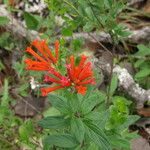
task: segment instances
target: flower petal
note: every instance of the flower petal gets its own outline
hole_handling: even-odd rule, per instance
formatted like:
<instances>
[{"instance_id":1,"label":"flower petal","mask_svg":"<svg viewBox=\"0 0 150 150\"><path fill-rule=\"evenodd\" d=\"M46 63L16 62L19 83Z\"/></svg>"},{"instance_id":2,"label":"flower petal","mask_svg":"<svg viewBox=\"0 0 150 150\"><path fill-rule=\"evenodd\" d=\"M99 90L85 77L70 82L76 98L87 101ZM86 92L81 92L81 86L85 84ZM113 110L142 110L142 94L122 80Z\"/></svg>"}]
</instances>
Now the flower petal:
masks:
<instances>
[{"instance_id":1,"label":"flower petal","mask_svg":"<svg viewBox=\"0 0 150 150\"><path fill-rule=\"evenodd\" d=\"M88 87L81 86L77 86L75 87L78 93L84 95L85 95L87 88Z\"/></svg>"},{"instance_id":2,"label":"flower petal","mask_svg":"<svg viewBox=\"0 0 150 150\"><path fill-rule=\"evenodd\" d=\"M41 88L42 96L47 96L48 94L49 93L56 90L57 90L65 87L61 86L55 86L53 87L49 87Z\"/></svg>"},{"instance_id":3,"label":"flower petal","mask_svg":"<svg viewBox=\"0 0 150 150\"><path fill-rule=\"evenodd\" d=\"M26 52L30 53L32 55L40 61L42 62L46 62L47 63L44 59L35 52L33 50L31 47L27 47Z\"/></svg>"},{"instance_id":4,"label":"flower petal","mask_svg":"<svg viewBox=\"0 0 150 150\"><path fill-rule=\"evenodd\" d=\"M44 82L48 82L57 83L61 83L61 81L53 78L49 76L45 75L44 80Z\"/></svg>"},{"instance_id":5,"label":"flower petal","mask_svg":"<svg viewBox=\"0 0 150 150\"><path fill-rule=\"evenodd\" d=\"M60 79L62 78L62 75L57 71L53 68L50 68L48 72L51 74L52 74Z\"/></svg>"},{"instance_id":6,"label":"flower petal","mask_svg":"<svg viewBox=\"0 0 150 150\"><path fill-rule=\"evenodd\" d=\"M81 59L79 64L79 68L83 68L84 64L87 59L87 56L83 55L81 55Z\"/></svg>"},{"instance_id":7,"label":"flower petal","mask_svg":"<svg viewBox=\"0 0 150 150\"><path fill-rule=\"evenodd\" d=\"M57 39L55 42L55 53L56 63L58 61L59 55L59 41Z\"/></svg>"},{"instance_id":8,"label":"flower petal","mask_svg":"<svg viewBox=\"0 0 150 150\"><path fill-rule=\"evenodd\" d=\"M93 78L82 82L79 82L78 85L93 84L96 84L95 79Z\"/></svg>"},{"instance_id":9,"label":"flower petal","mask_svg":"<svg viewBox=\"0 0 150 150\"><path fill-rule=\"evenodd\" d=\"M44 49L48 54L48 56L52 62L53 63L54 63L55 65L56 61L53 55L52 54L51 50L50 49L46 43L46 41L45 41L41 43L43 44L42 45Z\"/></svg>"},{"instance_id":10,"label":"flower petal","mask_svg":"<svg viewBox=\"0 0 150 150\"><path fill-rule=\"evenodd\" d=\"M49 70L50 66L51 65L44 62L34 61L30 59L25 59L24 61L26 64L26 69L29 70L42 71L42 70L45 71Z\"/></svg>"},{"instance_id":11,"label":"flower petal","mask_svg":"<svg viewBox=\"0 0 150 150\"><path fill-rule=\"evenodd\" d=\"M92 76L93 74L91 67L91 62L87 62L87 63L84 67L79 75L78 79L81 80L83 80L87 78L88 77Z\"/></svg>"},{"instance_id":12,"label":"flower petal","mask_svg":"<svg viewBox=\"0 0 150 150\"><path fill-rule=\"evenodd\" d=\"M34 40L32 43L32 44L43 56L49 63L50 61L50 60L47 55L45 51L43 49L42 42L45 42L43 41Z\"/></svg>"}]
</instances>

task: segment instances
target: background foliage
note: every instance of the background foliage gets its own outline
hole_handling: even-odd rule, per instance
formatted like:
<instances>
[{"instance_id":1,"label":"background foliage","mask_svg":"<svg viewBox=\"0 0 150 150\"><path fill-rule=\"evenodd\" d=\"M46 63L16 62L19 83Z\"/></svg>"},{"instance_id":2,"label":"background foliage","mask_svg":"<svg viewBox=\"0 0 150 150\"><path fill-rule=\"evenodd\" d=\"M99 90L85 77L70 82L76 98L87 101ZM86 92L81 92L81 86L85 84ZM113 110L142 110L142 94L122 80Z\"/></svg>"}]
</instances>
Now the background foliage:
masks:
<instances>
[{"instance_id":1,"label":"background foliage","mask_svg":"<svg viewBox=\"0 0 150 150\"><path fill-rule=\"evenodd\" d=\"M130 97L122 92L118 88L117 76L113 73L109 84L106 85L106 91L100 91L96 90L93 92L93 87L89 87L89 90L86 96L76 95L70 94L67 90L66 92L62 91L55 92L49 95L48 100L52 106L47 107L43 110L38 108L37 104L41 99L38 89L31 91L29 83L29 76L32 76L36 78L36 81L42 81L43 74L38 72L35 76L35 72L27 72L25 69L23 51L30 41L26 40L19 40L11 33L5 30L0 33L0 49L3 49L4 53L0 58L0 68L1 76L4 76L4 79L0 78L0 86L3 85L0 89L0 148L8 150L11 148L12 150L21 149L26 146L29 149L38 149L38 148L46 150L53 149L73 149L77 150L81 149L96 150L102 149L107 150L111 149L126 150L131 149L130 144L131 139L138 137L137 132L129 133L128 127L141 117L135 114L135 108ZM79 55L82 51L85 42L83 38L74 39L68 43L65 38L73 36L74 33L100 31L104 31L110 34L114 49L121 43L121 45L125 43L124 39L132 33L127 30L127 27L120 22L118 22L118 16L127 9L126 1L108 0L72 0L46 0L45 3L49 9L46 17L25 11L16 9L9 5L9 1L2 1L7 5L7 9L13 14L22 11L22 20L23 20L27 30L31 31L32 30L37 31L42 39L46 39L49 43L53 43L59 36L61 45L60 52L61 61L58 67L61 72L64 72L63 64L65 63L65 58L71 54ZM135 71L134 78L142 87L149 89L150 67L150 60L149 62L150 50L149 45L144 45L140 44L135 47L135 52L125 51L128 56L126 60L132 63ZM37 113L34 117L22 116L21 117L17 115L14 109L19 100L26 98L30 100L30 95L36 103L36 105L32 104L36 109ZM0 17L0 27L3 27L13 20L8 20L8 17ZM118 57L112 59L114 64L120 64L123 60ZM21 53L19 56L15 57L14 51ZM97 71L96 72L97 81L101 80ZM29 105L24 103L24 109ZM9 62L9 57L14 58ZM14 94L13 89L15 89L15 97Z\"/></svg>"}]
</instances>

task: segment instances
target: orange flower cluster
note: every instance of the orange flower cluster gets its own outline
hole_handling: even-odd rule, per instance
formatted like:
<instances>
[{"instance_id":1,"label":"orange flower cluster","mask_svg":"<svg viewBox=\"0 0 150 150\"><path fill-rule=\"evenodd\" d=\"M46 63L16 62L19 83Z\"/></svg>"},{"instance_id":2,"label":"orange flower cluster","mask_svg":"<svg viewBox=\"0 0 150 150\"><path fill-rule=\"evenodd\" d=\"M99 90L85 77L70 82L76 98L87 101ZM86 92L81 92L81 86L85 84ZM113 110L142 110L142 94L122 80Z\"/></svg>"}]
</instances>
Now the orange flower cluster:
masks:
<instances>
[{"instance_id":1,"label":"orange flower cluster","mask_svg":"<svg viewBox=\"0 0 150 150\"><path fill-rule=\"evenodd\" d=\"M50 50L46 44L45 41L40 41L34 40L31 45L33 46L41 53L42 57L35 52L31 47L28 47L26 51L34 56L38 61L35 60L27 59L25 61L28 70L45 71L49 72L48 73L48 75L45 75L44 80L46 82L55 83L58 85L51 87L47 87L41 88L42 95L45 96L49 93L53 91L67 87L74 87L75 90L79 93L84 95L86 93L87 87L84 85L91 84L95 84L95 80L93 77L93 73L92 69L91 62L86 62L87 58L84 54L80 57L80 61L78 65L76 67L75 63L75 59L73 55L69 57L69 59L66 65L67 75L65 76L58 72L55 68L51 66L51 63L56 64L58 60L59 52L59 43L57 40L55 43L55 58L52 54Z\"/></svg>"},{"instance_id":2,"label":"orange flower cluster","mask_svg":"<svg viewBox=\"0 0 150 150\"><path fill-rule=\"evenodd\" d=\"M55 43L55 56L53 56L51 51L46 43L46 41L44 40L41 41L35 40L31 43L31 46L29 47L27 47L26 52L31 54L32 55L33 55L36 60L28 59L25 60L26 65L27 65L26 69L28 70L43 71L47 71L51 68L51 64L56 64L58 60L59 54L59 43L57 40ZM32 49L35 48L39 51L38 52L43 56L41 56Z\"/></svg>"}]
</instances>

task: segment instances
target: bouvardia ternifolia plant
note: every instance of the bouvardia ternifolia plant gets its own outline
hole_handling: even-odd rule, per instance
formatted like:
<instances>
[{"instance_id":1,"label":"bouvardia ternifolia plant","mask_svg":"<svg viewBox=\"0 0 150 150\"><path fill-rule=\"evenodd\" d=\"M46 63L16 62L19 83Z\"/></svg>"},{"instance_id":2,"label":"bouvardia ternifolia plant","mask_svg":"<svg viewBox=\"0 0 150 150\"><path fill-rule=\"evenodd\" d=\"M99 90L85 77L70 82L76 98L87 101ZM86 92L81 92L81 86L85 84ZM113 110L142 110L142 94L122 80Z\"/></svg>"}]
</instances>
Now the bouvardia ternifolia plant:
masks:
<instances>
[{"instance_id":1,"label":"bouvardia ternifolia plant","mask_svg":"<svg viewBox=\"0 0 150 150\"><path fill-rule=\"evenodd\" d=\"M115 144L120 141L124 143L122 147L127 147L127 140L121 139L119 133L115 134L116 132L112 126L114 121L116 125L120 125L117 121L117 114L120 116L124 115L124 111L120 111L120 100L117 101L114 106L111 107L115 108L116 114L115 120L112 118L114 113L110 111L112 117L108 117L108 111L105 106L105 101L106 95L94 88L96 83L91 62L89 61L87 56L83 55L76 58L73 54L67 57L64 64L62 66L62 57L60 57L60 46L59 41L55 41L55 50L51 51L48 45L45 40L35 40L31 43L31 47L27 47L26 52L34 57L33 59L27 58L25 60L27 70L38 71L44 72L44 80L45 84L40 89L42 96L48 96L48 98L53 107L54 107L59 111L58 115L54 116L49 116L38 122L40 126L45 129L46 135L43 141L44 150L55 149L72 149L77 150L81 149L88 150L112 150ZM128 117L128 113L127 113L121 123L121 125L124 123ZM107 131L105 127L107 118L110 118L107 124ZM101 104L104 108L100 111L99 111ZM123 108L128 109L122 102Z\"/></svg>"}]
</instances>

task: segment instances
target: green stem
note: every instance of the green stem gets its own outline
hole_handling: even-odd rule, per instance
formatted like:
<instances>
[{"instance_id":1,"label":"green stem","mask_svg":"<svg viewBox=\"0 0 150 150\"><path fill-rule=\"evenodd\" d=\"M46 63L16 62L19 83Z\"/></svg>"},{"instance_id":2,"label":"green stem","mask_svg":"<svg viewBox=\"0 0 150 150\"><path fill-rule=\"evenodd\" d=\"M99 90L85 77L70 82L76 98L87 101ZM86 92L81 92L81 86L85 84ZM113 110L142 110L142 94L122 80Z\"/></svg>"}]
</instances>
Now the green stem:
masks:
<instances>
[{"instance_id":1,"label":"green stem","mask_svg":"<svg viewBox=\"0 0 150 150\"><path fill-rule=\"evenodd\" d=\"M71 5L73 4L67 1L68 0L63 0L63 1L75 10L78 15L80 15L79 11L77 10L75 6Z\"/></svg>"},{"instance_id":2,"label":"green stem","mask_svg":"<svg viewBox=\"0 0 150 150\"><path fill-rule=\"evenodd\" d=\"M73 8L78 15L82 17L88 21L89 19L86 17L80 14L80 13L75 6L71 5L73 4L67 1L68 0L63 0L66 4Z\"/></svg>"},{"instance_id":3,"label":"green stem","mask_svg":"<svg viewBox=\"0 0 150 150\"><path fill-rule=\"evenodd\" d=\"M109 106L111 102L110 100L111 98L110 91L112 78L113 74L114 60L114 54L117 42L116 42L114 37L112 33L110 31L109 35L110 34L112 39L112 43L114 46L113 45L112 56L112 60L111 69L109 81L108 91L107 94L106 107L110 107Z\"/></svg>"},{"instance_id":4,"label":"green stem","mask_svg":"<svg viewBox=\"0 0 150 150\"><path fill-rule=\"evenodd\" d=\"M90 1L91 0L88 0L89 4L94 16L95 16L96 19L99 25L103 28L105 27L103 25L95 13L93 9L92 4Z\"/></svg>"}]
</instances>

